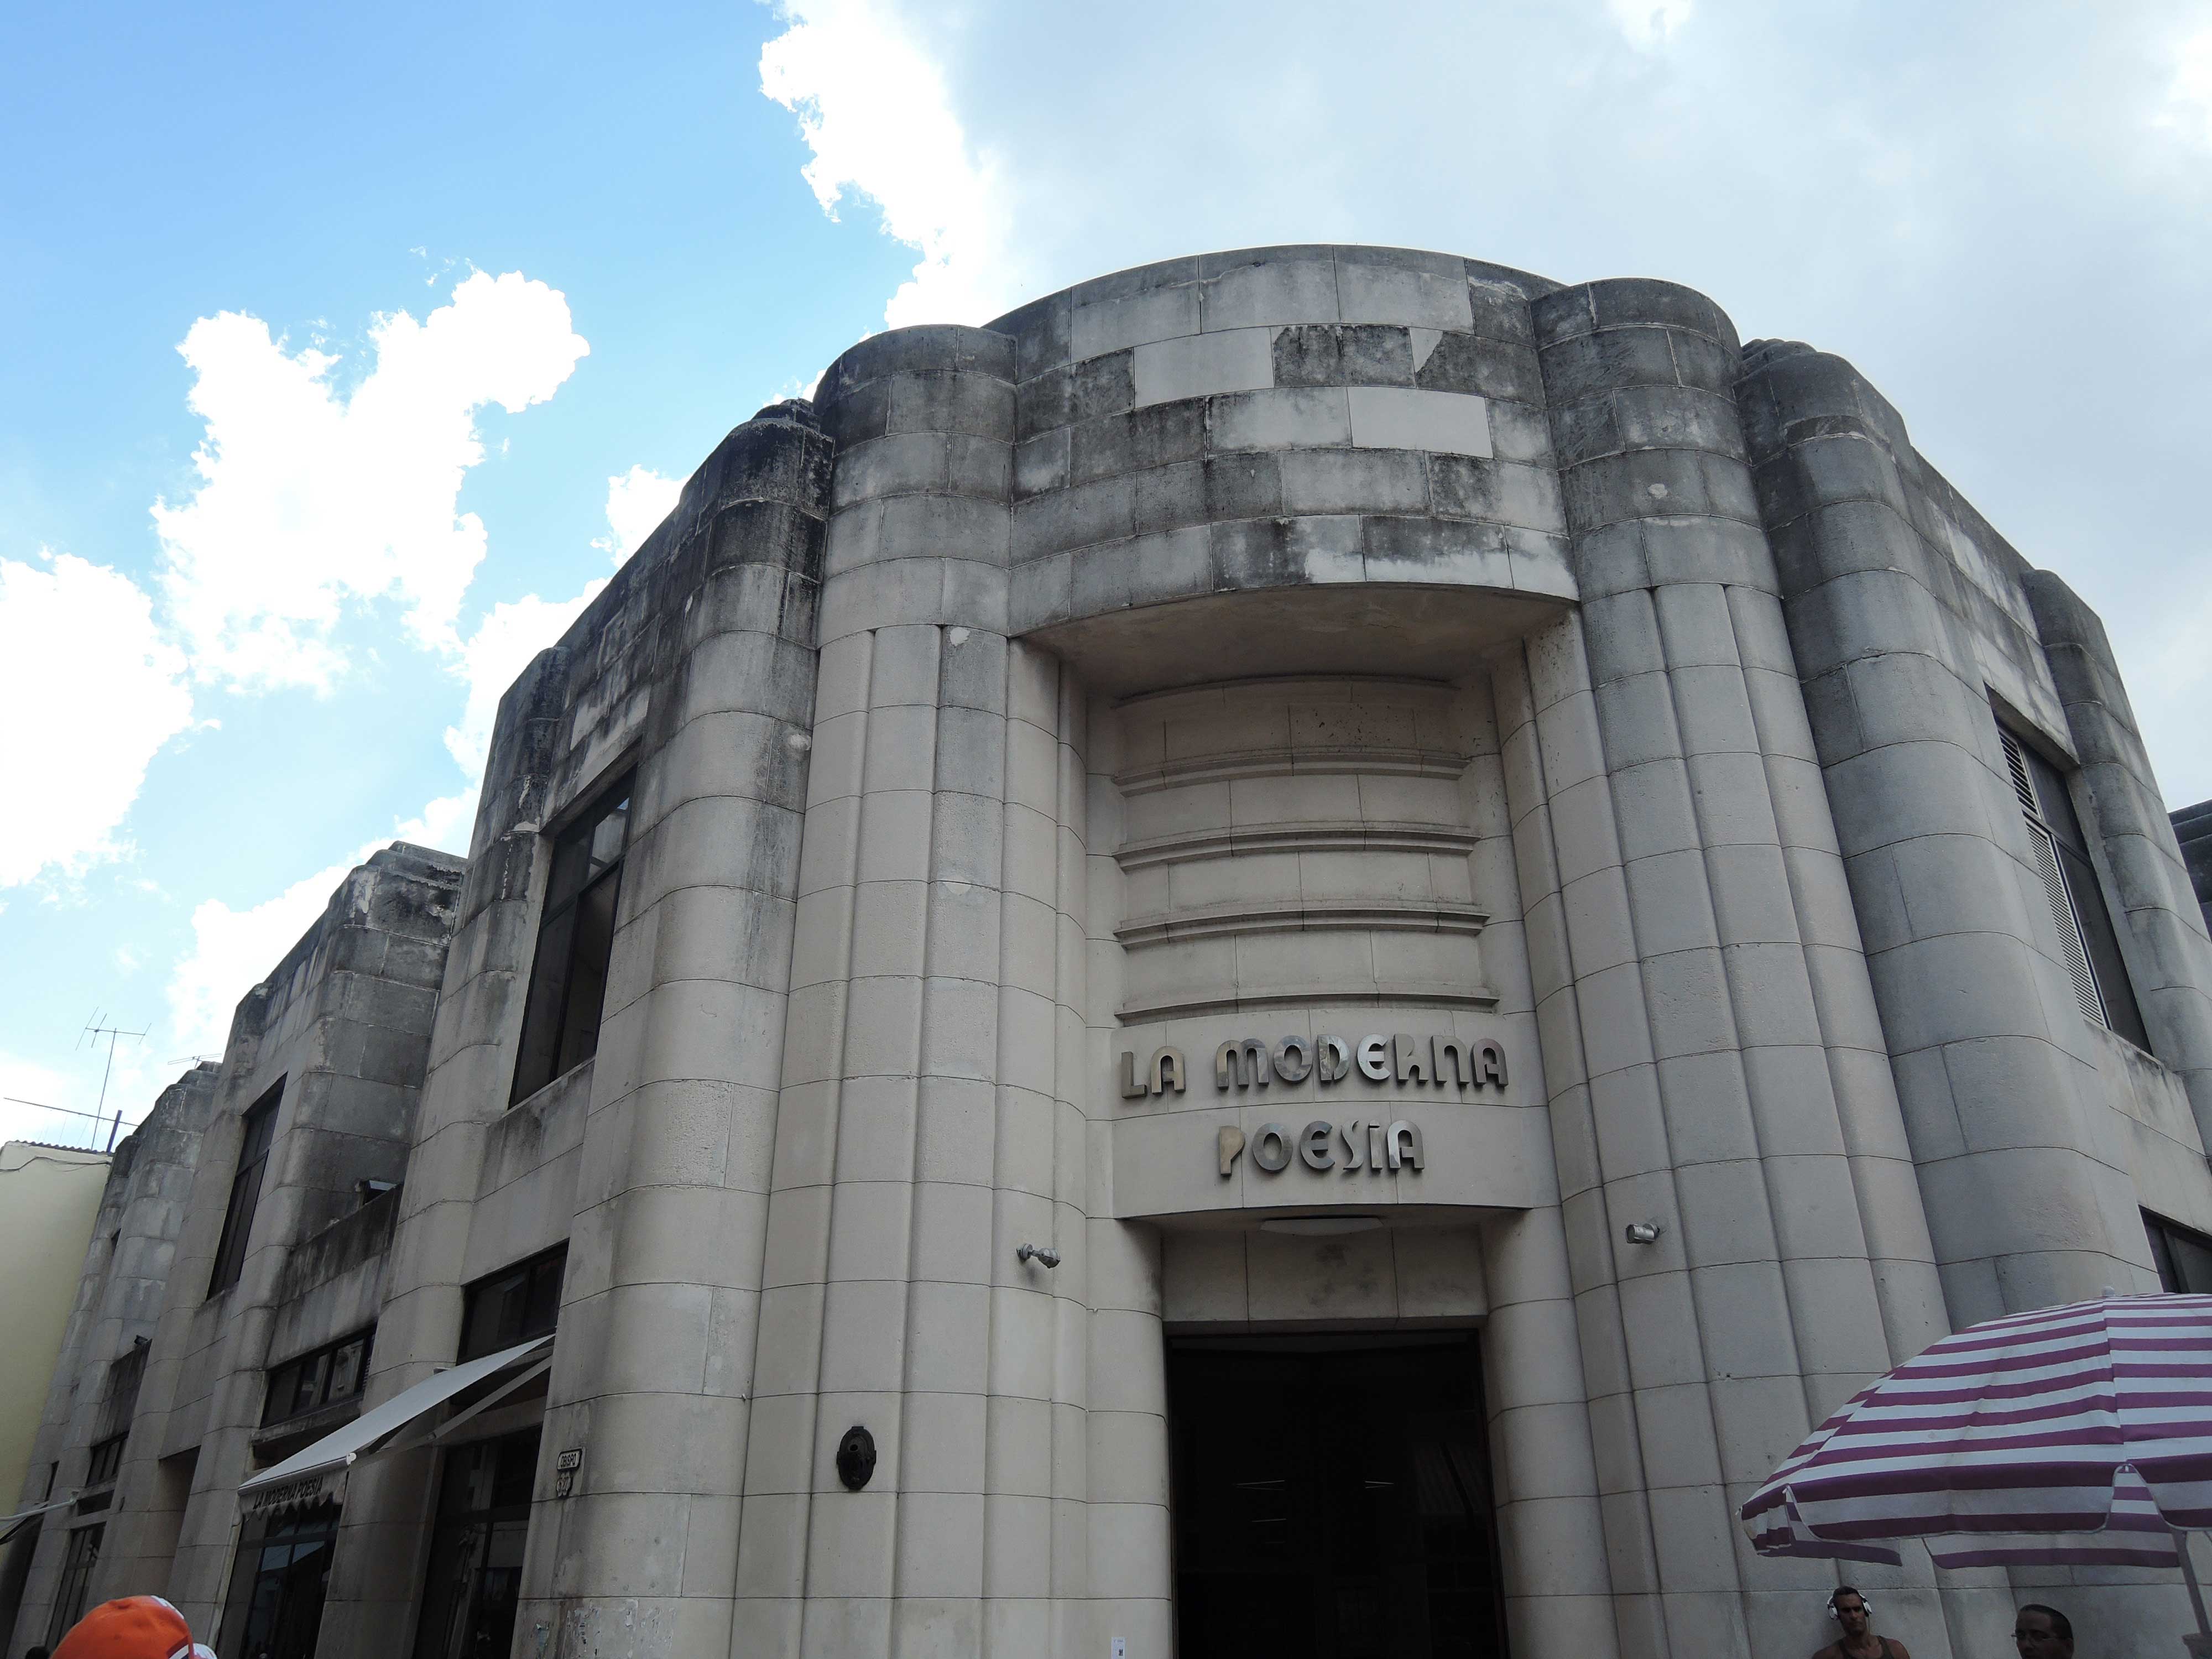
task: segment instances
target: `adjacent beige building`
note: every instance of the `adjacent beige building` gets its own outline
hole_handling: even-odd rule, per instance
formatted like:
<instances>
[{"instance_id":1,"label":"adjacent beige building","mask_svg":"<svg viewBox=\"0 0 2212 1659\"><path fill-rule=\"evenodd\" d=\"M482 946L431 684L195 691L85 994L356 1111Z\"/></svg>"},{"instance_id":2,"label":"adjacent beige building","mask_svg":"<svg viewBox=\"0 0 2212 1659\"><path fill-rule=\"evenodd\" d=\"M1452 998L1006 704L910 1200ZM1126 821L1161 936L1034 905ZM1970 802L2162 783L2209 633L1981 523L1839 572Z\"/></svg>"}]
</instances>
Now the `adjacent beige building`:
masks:
<instances>
[{"instance_id":1,"label":"adjacent beige building","mask_svg":"<svg viewBox=\"0 0 2212 1659\"><path fill-rule=\"evenodd\" d=\"M0 1348L0 1491L14 1491L30 1471L33 1441L77 1291L79 1276L109 1170L108 1153L27 1141L0 1142L0 1330L8 1334Z\"/></svg>"},{"instance_id":2,"label":"adjacent beige building","mask_svg":"<svg viewBox=\"0 0 2212 1659\"><path fill-rule=\"evenodd\" d=\"M1735 1507L1836 1403L1953 1328L2102 1290L2212 1287L2212 951L2100 624L2058 580L2031 568L1913 448L1901 417L1847 362L1795 343L1742 343L1710 299L1658 281L1561 283L1451 255L1324 246L1208 255L1102 277L984 326L892 330L845 353L808 401L763 409L706 458L666 522L503 699L466 868L398 846L362 868L241 1014L222 1065L127 1439L102 1510L46 1514L15 1636L64 1626L73 1595L159 1588L231 1655L787 1659L1796 1656L1824 1643L1831 1565L1752 1556ZM2101 1655L2171 1651L2186 1603L2154 1574L1936 1574L1926 1561L1855 1575L1921 1659L2004 1655L2015 1600L2056 1601ZM45 1434L67 1486L90 1441L50 1404Z\"/></svg>"}]
</instances>

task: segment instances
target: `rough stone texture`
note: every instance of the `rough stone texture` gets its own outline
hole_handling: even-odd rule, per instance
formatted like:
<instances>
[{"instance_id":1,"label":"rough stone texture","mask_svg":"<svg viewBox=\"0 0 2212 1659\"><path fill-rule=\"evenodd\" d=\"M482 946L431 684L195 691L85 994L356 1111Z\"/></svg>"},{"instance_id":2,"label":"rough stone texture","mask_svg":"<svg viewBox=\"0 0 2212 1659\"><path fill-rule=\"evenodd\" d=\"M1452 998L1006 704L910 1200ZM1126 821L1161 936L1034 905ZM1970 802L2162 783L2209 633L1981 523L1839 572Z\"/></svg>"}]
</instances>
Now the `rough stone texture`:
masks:
<instances>
[{"instance_id":1,"label":"rough stone texture","mask_svg":"<svg viewBox=\"0 0 2212 1659\"><path fill-rule=\"evenodd\" d=\"M466 1285L565 1241L568 1273L550 1378L461 1431L544 1428L515 1653L559 1659L781 1656L1165 1655L1174 1638L1165 1344L1178 1335L1479 1327L1508 1622L1519 1659L1706 1659L1817 1647L1832 1566L1753 1558L1732 1517L1747 1489L1854 1388L1960 1323L2153 1278L2138 1206L2211 1231L2212 959L2182 862L2207 815L2168 827L2101 627L2056 580L2033 571L1914 450L1898 414L1845 363L1790 342L1740 343L1711 300L1658 281L1559 283L1449 255L1316 246L1211 254L1102 276L994 322L878 334L724 440L665 524L505 697L451 936L410 945L409 988L319 992L354 965L299 952L248 1004L222 1073L119 1496L134 1553L102 1580L214 1609L264 1365L375 1317L377 1401L453 1362ZM508 1104L551 830L634 765L633 825L598 1057ZM2100 1653L2168 1652L2185 1609L2154 1574L1937 1575L1852 1568L1923 1659L1996 1659L2012 1599L2046 1585ZM1999 717L2068 769L2154 1053L2083 1018L2000 751ZM368 1460L351 1476L320 1651L349 1657L410 1650L439 1455L427 1449ZM1326 1242L1260 1231L1263 1217L1328 1206L1336 1170L1218 1174L1216 1128L1382 1109L1427 1123L1431 1169L1362 1190L1374 1231ZM1286 1081L1237 1097L1212 1086L1218 1043L1284 1032L1436 1032L1504 1046L1510 1087ZM244 1106L290 1067L285 1170L230 1312L198 1305ZM1116 1060L1172 1044L1187 1054L1187 1091L1123 1098ZM832 1455L853 1423L876 1436L873 1480L846 1491ZM397 1175L400 1192L342 1215L355 1163ZM585 1451L572 1497L556 1496L554 1455ZM353 1008L405 1008L374 1041Z\"/></svg>"},{"instance_id":2,"label":"rough stone texture","mask_svg":"<svg viewBox=\"0 0 2212 1659\"><path fill-rule=\"evenodd\" d=\"M179 1237L183 1229L203 1135L213 1109L220 1073L217 1066L201 1061L163 1091L149 1114L115 1150L24 1486L10 1510L46 1499L50 1470L56 1495L83 1487L90 1445L110 1431L110 1371L139 1342L150 1342L158 1326ZM14 1622L24 1643L45 1632L64 1549L62 1527L44 1525L36 1534L12 1540L10 1552L35 1551L17 1606L0 1604L0 1640ZM119 1558L136 1547L120 1516L111 1522L108 1553ZM161 1559L118 1572L167 1571ZM125 1455L143 1455L143 1437L136 1436Z\"/></svg>"},{"instance_id":3,"label":"rough stone texture","mask_svg":"<svg viewBox=\"0 0 2212 1659\"><path fill-rule=\"evenodd\" d=\"M90 1591L92 1601L144 1589L166 1594L199 1630L214 1627L230 1579L238 1483L254 1468L251 1443L261 1420L266 1367L289 1356L272 1343L290 1322L374 1318L381 1288L357 1261L337 1263L332 1282L307 1282L299 1252L314 1259L317 1237L362 1207L362 1182L398 1182L407 1171L436 997L462 872L459 860L397 842L347 875L319 920L239 1006L208 1104L175 1109L198 1146L179 1139L149 1166L159 1189L144 1194L134 1322L152 1323L142 1388ZM210 1282L248 1109L270 1097L281 1103L239 1280L210 1295ZM47 1528L19 1626L33 1629L49 1605L64 1547L58 1528ZM206 1085L189 1073L185 1083L196 1103Z\"/></svg>"},{"instance_id":4,"label":"rough stone texture","mask_svg":"<svg viewBox=\"0 0 2212 1659\"><path fill-rule=\"evenodd\" d=\"M2170 819L2201 915L2209 929L2212 929L2212 801L2206 801L2172 812Z\"/></svg>"}]
</instances>

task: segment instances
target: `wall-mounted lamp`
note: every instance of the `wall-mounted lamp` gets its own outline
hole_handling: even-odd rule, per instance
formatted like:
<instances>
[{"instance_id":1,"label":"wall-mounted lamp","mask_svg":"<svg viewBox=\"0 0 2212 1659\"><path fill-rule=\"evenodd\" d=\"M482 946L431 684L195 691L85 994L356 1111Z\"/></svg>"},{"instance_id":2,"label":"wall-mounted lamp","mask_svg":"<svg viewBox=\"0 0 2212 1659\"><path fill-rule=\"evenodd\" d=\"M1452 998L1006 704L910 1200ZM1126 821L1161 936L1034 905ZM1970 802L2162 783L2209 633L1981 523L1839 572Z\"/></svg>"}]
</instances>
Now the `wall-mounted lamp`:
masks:
<instances>
[{"instance_id":1,"label":"wall-mounted lamp","mask_svg":"<svg viewBox=\"0 0 2212 1659\"><path fill-rule=\"evenodd\" d=\"M810 751L811 747L811 738L808 732L801 731L793 731L787 734L784 740L787 747L794 754L804 755Z\"/></svg>"},{"instance_id":2,"label":"wall-mounted lamp","mask_svg":"<svg viewBox=\"0 0 2212 1659\"><path fill-rule=\"evenodd\" d=\"M1632 1222L1626 1224L1624 1237L1628 1243L1646 1245L1655 1243L1662 1231L1661 1224L1654 1222Z\"/></svg>"},{"instance_id":3,"label":"wall-mounted lamp","mask_svg":"<svg viewBox=\"0 0 2212 1659\"><path fill-rule=\"evenodd\" d=\"M1060 1261L1060 1252L1049 1247L1038 1246L1024 1242L1018 1246L1016 1253L1018 1261L1026 1263L1034 1261L1048 1269L1056 1268Z\"/></svg>"}]
</instances>

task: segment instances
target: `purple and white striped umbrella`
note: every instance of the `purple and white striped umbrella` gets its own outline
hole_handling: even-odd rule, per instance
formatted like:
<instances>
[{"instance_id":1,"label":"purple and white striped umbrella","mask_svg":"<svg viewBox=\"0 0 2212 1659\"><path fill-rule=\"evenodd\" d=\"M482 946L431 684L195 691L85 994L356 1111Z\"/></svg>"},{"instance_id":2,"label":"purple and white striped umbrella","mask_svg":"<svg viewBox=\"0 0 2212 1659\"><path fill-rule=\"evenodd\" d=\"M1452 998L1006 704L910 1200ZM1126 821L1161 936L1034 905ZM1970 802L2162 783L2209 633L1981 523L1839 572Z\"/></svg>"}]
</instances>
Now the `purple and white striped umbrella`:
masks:
<instances>
[{"instance_id":1,"label":"purple and white striped umbrella","mask_svg":"<svg viewBox=\"0 0 2212 1659\"><path fill-rule=\"evenodd\" d=\"M1759 1553L1897 1562L1893 1540L1922 1538L1938 1565L2179 1565L2172 1529L2212 1529L2212 1296L2163 1295L2106 1298L1990 1321L1941 1340L1850 1401L1809 1436L1741 1508L1744 1527Z\"/></svg>"}]
</instances>

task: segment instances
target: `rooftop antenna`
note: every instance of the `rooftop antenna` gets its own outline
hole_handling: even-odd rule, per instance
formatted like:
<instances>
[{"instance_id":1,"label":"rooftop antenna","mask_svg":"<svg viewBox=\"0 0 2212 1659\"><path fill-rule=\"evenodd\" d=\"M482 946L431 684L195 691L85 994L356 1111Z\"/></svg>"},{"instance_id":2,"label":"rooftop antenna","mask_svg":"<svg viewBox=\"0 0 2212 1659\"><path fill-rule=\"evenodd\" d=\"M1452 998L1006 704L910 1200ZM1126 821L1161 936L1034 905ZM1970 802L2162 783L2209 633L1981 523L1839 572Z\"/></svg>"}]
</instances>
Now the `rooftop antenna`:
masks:
<instances>
[{"instance_id":1,"label":"rooftop antenna","mask_svg":"<svg viewBox=\"0 0 2212 1659\"><path fill-rule=\"evenodd\" d=\"M104 1070L100 1098L94 1116L96 1130L99 1119L104 1111L105 1096L111 1074L117 1041L125 1036L142 1040L147 1030L128 1030L100 1023L105 1016L97 1007L80 1036L79 1048L88 1041L96 1044L99 1036L104 1035L109 1038L109 1052ZM120 1109L109 1129L107 1150L112 1152L115 1137L119 1131Z\"/></svg>"}]
</instances>

